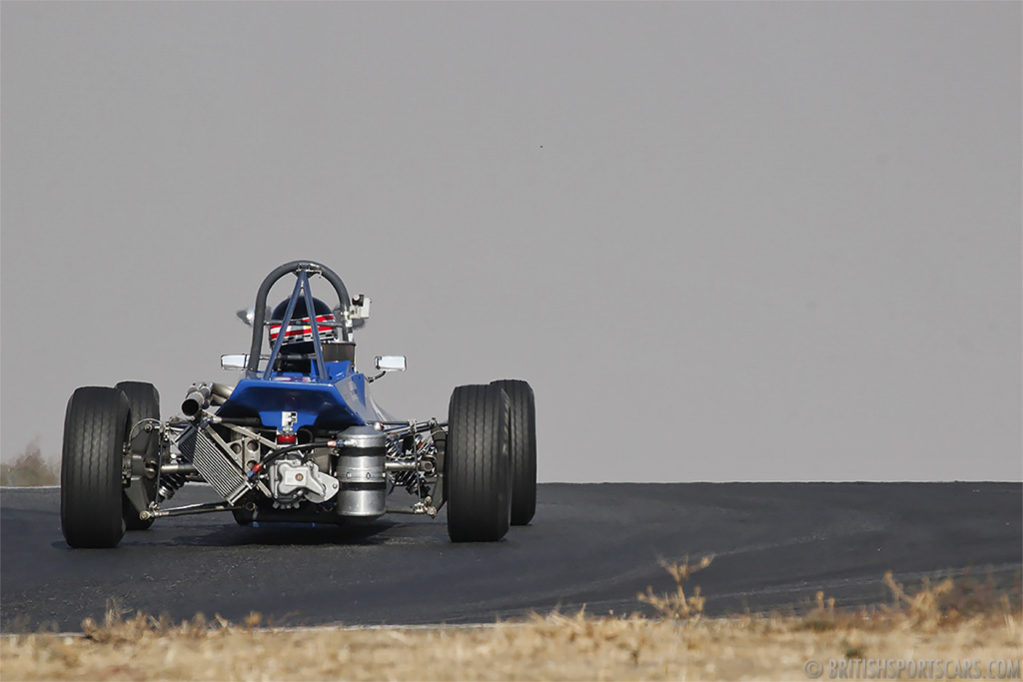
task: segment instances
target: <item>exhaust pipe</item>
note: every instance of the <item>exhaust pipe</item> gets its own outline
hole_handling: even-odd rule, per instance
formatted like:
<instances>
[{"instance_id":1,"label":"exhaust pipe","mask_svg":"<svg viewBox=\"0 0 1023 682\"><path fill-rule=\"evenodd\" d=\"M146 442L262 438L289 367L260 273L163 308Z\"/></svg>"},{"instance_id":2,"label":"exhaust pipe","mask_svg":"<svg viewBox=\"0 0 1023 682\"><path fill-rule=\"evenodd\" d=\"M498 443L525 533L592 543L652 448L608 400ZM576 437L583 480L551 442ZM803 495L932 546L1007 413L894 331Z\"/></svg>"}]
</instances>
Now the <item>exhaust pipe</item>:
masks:
<instances>
[{"instance_id":1,"label":"exhaust pipe","mask_svg":"<svg viewBox=\"0 0 1023 682\"><path fill-rule=\"evenodd\" d=\"M233 391L234 386L229 386L215 382L211 384L211 402L215 405L222 405L230 396Z\"/></svg>"},{"instance_id":2,"label":"exhaust pipe","mask_svg":"<svg viewBox=\"0 0 1023 682\"><path fill-rule=\"evenodd\" d=\"M207 384L193 385L181 406L181 410L184 415L191 418L196 416L210 404L211 389Z\"/></svg>"}]
</instances>

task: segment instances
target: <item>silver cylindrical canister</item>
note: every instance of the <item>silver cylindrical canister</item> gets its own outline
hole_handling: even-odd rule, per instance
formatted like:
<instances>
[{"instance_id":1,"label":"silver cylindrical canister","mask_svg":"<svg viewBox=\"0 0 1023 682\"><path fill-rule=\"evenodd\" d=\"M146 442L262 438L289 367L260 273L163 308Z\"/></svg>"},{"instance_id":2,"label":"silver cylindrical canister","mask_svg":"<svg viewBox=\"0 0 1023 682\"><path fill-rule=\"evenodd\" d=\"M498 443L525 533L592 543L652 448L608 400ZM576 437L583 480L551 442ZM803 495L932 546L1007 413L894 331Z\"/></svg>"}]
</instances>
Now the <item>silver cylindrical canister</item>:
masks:
<instances>
[{"instance_id":1,"label":"silver cylindrical canister","mask_svg":"<svg viewBox=\"0 0 1023 682\"><path fill-rule=\"evenodd\" d=\"M385 462L386 438L383 434L368 427L353 427L340 434L338 440L342 443L336 475L342 486L338 495L337 512L340 516L354 517L376 517L385 513L386 481Z\"/></svg>"}]
</instances>

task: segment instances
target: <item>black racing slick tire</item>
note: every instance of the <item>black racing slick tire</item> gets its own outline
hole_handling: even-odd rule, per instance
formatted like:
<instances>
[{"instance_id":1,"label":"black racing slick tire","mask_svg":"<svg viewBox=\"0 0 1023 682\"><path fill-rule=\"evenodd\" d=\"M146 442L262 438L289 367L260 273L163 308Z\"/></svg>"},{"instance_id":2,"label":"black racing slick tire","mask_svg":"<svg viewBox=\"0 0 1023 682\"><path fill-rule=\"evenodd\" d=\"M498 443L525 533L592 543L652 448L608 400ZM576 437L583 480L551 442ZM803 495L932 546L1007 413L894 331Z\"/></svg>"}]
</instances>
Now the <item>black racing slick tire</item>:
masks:
<instances>
[{"instance_id":1,"label":"black racing slick tire","mask_svg":"<svg viewBox=\"0 0 1023 682\"><path fill-rule=\"evenodd\" d=\"M509 446L512 487L511 515L510 520L511 525L527 525L535 515L536 501L537 455L534 393L527 381L517 380L500 380L491 383L505 390L510 402L510 441Z\"/></svg>"},{"instance_id":2,"label":"black racing slick tire","mask_svg":"<svg viewBox=\"0 0 1023 682\"><path fill-rule=\"evenodd\" d=\"M139 480L147 508L149 503L156 501L158 488L160 456L159 447L159 428L160 412L159 393L152 383L125 381L118 383L115 388L123 392L128 401L130 414L130 448L133 458L140 458L148 470L153 472L152 476L145 475ZM141 520L139 516L140 509L135 507L126 494L122 494L122 511L127 530L145 530L152 526L153 519ZM148 422L140 423L144 420L156 420ZM153 428L146 431L147 425Z\"/></svg>"},{"instance_id":3,"label":"black racing slick tire","mask_svg":"<svg viewBox=\"0 0 1023 682\"><path fill-rule=\"evenodd\" d=\"M63 535L70 547L115 547L125 532L122 510L122 476L123 448L129 427L129 403L120 389L105 387L84 387L76 390L69 401L66 412L63 443L61 477L61 522Z\"/></svg>"},{"instance_id":4,"label":"black racing slick tire","mask_svg":"<svg viewBox=\"0 0 1023 682\"><path fill-rule=\"evenodd\" d=\"M447 493L447 520L449 536L453 542L498 541L508 532L510 518L511 482L508 450L509 402L503 391L497 386L472 385L455 387L449 405L448 430L444 462Z\"/></svg>"}]
</instances>

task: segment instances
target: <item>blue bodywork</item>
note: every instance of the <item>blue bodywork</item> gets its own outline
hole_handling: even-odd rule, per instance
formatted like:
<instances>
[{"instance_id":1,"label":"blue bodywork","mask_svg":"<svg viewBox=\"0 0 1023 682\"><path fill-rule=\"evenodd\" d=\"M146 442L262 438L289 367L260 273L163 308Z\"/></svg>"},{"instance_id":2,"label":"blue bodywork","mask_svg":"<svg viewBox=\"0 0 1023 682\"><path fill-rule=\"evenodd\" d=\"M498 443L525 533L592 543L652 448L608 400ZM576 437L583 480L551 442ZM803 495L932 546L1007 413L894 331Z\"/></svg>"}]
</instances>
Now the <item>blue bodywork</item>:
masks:
<instances>
[{"instance_id":1,"label":"blue bodywork","mask_svg":"<svg viewBox=\"0 0 1023 682\"><path fill-rule=\"evenodd\" d=\"M304 297L307 311L314 310L310 291L308 274L321 274L333 284L339 298L338 335L349 342L349 330L345 325L350 304L347 293L336 274L318 263L294 262L280 267L268 276L261 287L256 303L252 347L256 353L249 363L245 375L216 414L225 418L259 418L264 427L281 429L283 412L298 413L293 429L307 427L319 430L340 431L351 426L362 426L369 422L386 420L387 416L377 407L367 393L367 381L364 374L357 372L351 361L325 362L319 330L320 322L311 324L314 351L307 372L276 371L274 367L299 297ZM265 324L266 295L273 283L288 273L296 274L297 280L276 340L264 367L259 367L258 351L261 346Z\"/></svg>"},{"instance_id":2,"label":"blue bodywork","mask_svg":"<svg viewBox=\"0 0 1023 682\"><path fill-rule=\"evenodd\" d=\"M350 362L326 363L334 381L313 380L309 375L291 372L273 373L269 379L257 378L242 379L235 388L230 397L220 408L216 415L224 417L258 417L266 428L281 428L282 412L297 412L296 428L307 427L340 431L350 426L358 426L385 418L367 396L365 375L352 371Z\"/></svg>"}]
</instances>

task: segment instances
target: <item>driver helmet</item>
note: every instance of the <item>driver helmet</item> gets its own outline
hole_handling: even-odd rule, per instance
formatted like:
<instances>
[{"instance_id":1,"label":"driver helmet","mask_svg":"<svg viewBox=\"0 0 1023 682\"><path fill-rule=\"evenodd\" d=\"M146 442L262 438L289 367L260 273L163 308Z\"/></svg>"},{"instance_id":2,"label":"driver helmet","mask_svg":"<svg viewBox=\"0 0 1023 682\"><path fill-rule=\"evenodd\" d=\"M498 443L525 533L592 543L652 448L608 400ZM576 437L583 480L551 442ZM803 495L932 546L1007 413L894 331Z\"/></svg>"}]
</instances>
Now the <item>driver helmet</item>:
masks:
<instances>
[{"instance_id":1,"label":"driver helmet","mask_svg":"<svg viewBox=\"0 0 1023 682\"><path fill-rule=\"evenodd\" d=\"M313 335L310 318L307 312L305 298L301 297L296 303L288 326L284 333L285 338L280 352L291 354L314 353ZM323 301L313 298L313 305L320 342L334 341L337 337L337 328L331 325L335 322L335 318L329 306ZM273 309L270 320L269 331L269 341L272 348L280 334L284 316L290 299L283 301Z\"/></svg>"}]
</instances>

